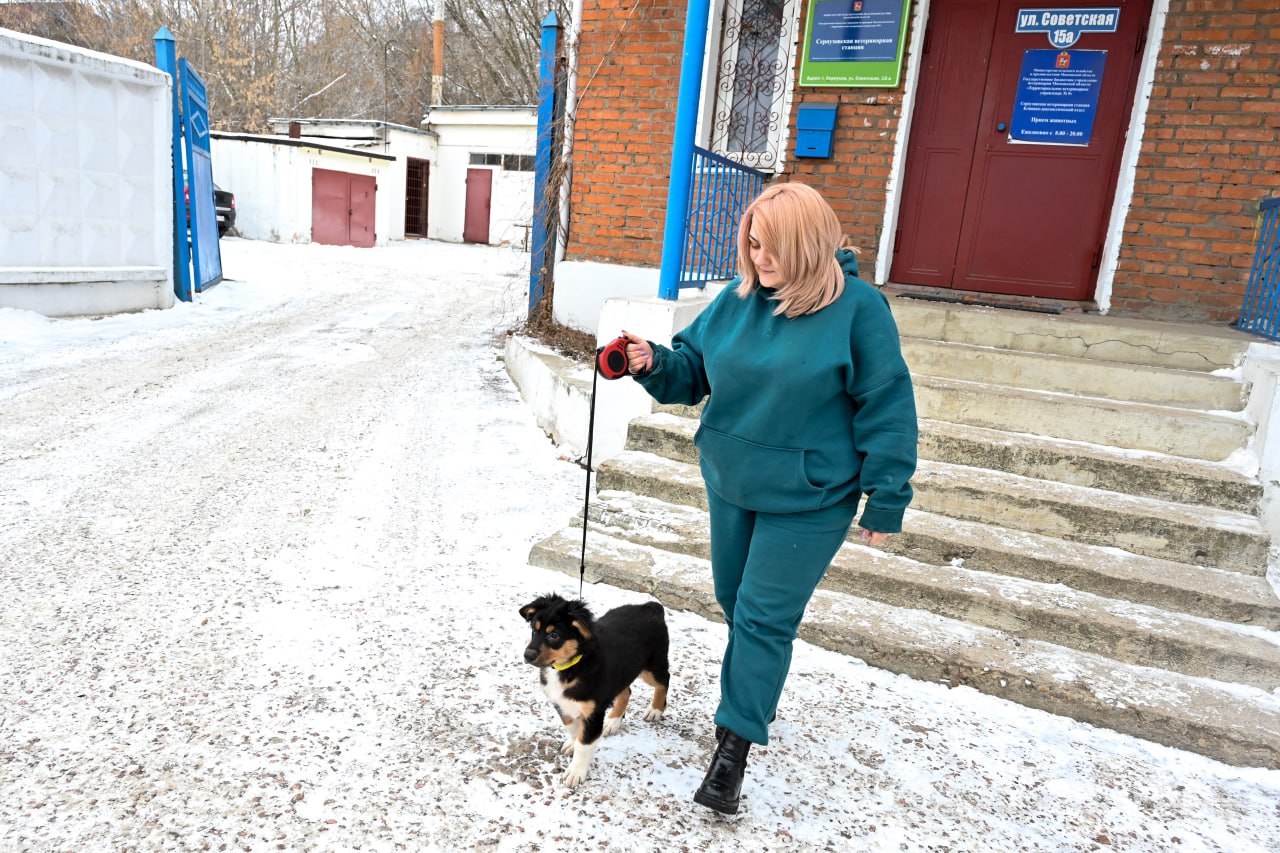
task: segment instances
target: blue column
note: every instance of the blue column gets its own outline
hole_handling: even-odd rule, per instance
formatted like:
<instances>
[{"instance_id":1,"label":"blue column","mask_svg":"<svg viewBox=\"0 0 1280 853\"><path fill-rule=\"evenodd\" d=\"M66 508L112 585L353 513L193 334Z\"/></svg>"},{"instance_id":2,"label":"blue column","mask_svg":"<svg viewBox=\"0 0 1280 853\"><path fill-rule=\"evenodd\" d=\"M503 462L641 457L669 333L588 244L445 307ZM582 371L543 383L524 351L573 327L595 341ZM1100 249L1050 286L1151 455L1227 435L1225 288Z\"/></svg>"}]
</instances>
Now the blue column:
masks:
<instances>
[{"instance_id":1,"label":"blue column","mask_svg":"<svg viewBox=\"0 0 1280 853\"><path fill-rule=\"evenodd\" d=\"M690 0L687 11L674 135L659 284L659 297L671 300L678 299L678 285L685 245L694 142L701 91L701 78L709 16L710 0Z\"/></svg>"},{"instance_id":2,"label":"blue column","mask_svg":"<svg viewBox=\"0 0 1280 853\"><path fill-rule=\"evenodd\" d=\"M542 22L542 36L539 75L539 100L535 165L534 208L531 239L531 265L529 295L529 316L534 315L543 298L545 280L550 271L551 254L548 250L548 234L555 226L549 221L550 211L547 195L547 189L553 161L555 97L555 69L559 24L555 12L549 12Z\"/></svg>"},{"instance_id":3,"label":"blue column","mask_svg":"<svg viewBox=\"0 0 1280 853\"><path fill-rule=\"evenodd\" d=\"M170 76L171 82L172 133L171 142L174 199L173 204L173 235L174 285L175 295L182 301L192 301L192 288L188 239L188 228L184 198L185 176L182 166L182 124L180 116L176 48L174 35L163 25L153 36L156 56L156 66Z\"/></svg>"}]
</instances>

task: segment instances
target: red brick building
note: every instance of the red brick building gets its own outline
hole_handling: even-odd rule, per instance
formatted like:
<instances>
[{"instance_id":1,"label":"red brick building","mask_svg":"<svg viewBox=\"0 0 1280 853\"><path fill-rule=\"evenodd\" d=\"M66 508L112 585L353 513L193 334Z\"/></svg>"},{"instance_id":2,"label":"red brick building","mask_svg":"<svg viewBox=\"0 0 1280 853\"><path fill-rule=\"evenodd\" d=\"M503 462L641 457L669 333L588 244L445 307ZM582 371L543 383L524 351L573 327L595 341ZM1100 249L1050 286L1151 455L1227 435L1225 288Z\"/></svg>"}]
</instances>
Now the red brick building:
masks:
<instances>
[{"instance_id":1,"label":"red brick building","mask_svg":"<svg viewBox=\"0 0 1280 853\"><path fill-rule=\"evenodd\" d=\"M1022 0L713 0L697 144L764 171L771 180L803 179L826 193L862 253L864 277L876 283L931 288L953 295L990 293L1059 301L1070 307L1158 319L1226 323L1239 313L1255 248L1258 203L1280 192L1280 13L1274 0L1107 0L1101 3ZM568 259L646 268L659 266L685 19L682 0L585 0L579 53ZM838 36L867 40L878 13L901 44L900 76L893 86L802 85L802 56L812 69L863 67L857 63L824 65ZM796 120L802 105L837 106L830 157L796 157ZM1088 143L1058 144L1035 136L1055 122ZM1068 45L1061 24L1085 23Z\"/></svg>"}]
</instances>

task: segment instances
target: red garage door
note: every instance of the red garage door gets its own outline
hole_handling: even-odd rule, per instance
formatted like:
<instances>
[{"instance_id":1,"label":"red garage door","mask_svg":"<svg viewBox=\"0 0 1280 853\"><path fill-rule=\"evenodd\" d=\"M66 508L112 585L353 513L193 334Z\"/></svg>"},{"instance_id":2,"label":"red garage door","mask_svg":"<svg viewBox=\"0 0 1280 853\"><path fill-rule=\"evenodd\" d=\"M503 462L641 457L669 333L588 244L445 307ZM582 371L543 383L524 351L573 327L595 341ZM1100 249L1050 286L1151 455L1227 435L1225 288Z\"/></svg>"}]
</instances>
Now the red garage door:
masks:
<instances>
[{"instance_id":1,"label":"red garage door","mask_svg":"<svg viewBox=\"0 0 1280 853\"><path fill-rule=\"evenodd\" d=\"M376 181L374 177L313 168L312 242L330 245L348 245L360 247L373 247L376 238L375 221Z\"/></svg>"}]
</instances>

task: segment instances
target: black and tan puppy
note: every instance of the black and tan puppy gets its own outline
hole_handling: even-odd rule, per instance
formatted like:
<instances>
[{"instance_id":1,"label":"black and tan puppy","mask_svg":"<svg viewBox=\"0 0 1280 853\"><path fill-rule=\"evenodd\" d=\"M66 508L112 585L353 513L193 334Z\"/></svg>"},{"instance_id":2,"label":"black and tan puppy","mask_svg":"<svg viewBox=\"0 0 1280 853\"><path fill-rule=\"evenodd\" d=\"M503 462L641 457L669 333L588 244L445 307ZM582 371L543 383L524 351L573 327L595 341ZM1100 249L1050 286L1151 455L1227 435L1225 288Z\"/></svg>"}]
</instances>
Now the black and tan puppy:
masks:
<instances>
[{"instance_id":1,"label":"black and tan puppy","mask_svg":"<svg viewBox=\"0 0 1280 853\"><path fill-rule=\"evenodd\" d=\"M564 786L573 787L585 780L599 737L619 730L630 698L632 682L640 676L655 689L645 720L660 720L665 712L669 682L668 655L669 638L662 606L655 602L617 607L596 620L581 600L570 601L554 594L536 599L518 611L532 628L532 636L524 655L526 662L539 667L541 686L556 707L568 734L560 752L574 756L561 781Z\"/></svg>"}]
</instances>

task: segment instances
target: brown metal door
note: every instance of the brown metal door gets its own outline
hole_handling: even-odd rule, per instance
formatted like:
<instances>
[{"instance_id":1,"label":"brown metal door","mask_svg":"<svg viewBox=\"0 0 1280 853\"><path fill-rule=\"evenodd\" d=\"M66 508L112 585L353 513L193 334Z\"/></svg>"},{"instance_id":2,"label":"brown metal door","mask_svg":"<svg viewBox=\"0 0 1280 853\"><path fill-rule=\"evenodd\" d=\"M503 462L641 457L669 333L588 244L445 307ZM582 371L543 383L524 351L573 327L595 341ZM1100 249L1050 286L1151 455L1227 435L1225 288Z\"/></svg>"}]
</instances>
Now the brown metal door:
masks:
<instances>
[{"instance_id":1,"label":"brown metal door","mask_svg":"<svg viewBox=\"0 0 1280 853\"><path fill-rule=\"evenodd\" d=\"M330 245L349 245L349 199L350 190L348 173L313 168L312 177L313 190L312 209L312 242Z\"/></svg>"},{"instance_id":2,"label":"brown metal door","mask_svg":"<svg viewBox=\"0 0 1280 853\"><path fill-rule=\"evenodd\" d=\"M1086 8L1076 0L1049 0L1033 3L1017 0L975 0L941 5L977 38L983 30L979 8L985 5L994 21L988 58L955 59L949 72L941 70L946 61L922 66L921 96L946 97L951 75L974 74L973 61L985 61L983 96L976 115L968 114L975 127L957 234L954 182L930 163L940 148L925 135L918 151L914 129L907 159L907 173L924 171L908 180L904 194L904 222L902 248L892 270L893 280L986 292L1082 300L1092 295L1135 86L1140 49L1150 13L1151 0L1115 0L1104 5L1121 9L1116 33L1084 32L1071 51L1106 51L1092 135L1087 146L1019 143L1011 140L1009 129L1025 51L1052 49L1046 33L1015 33L1019 9ZM930 49L949 44L952 36L939 34L939 20L931 22ZM946 260L952 241L956 246L949 269Z\"/></svg>"},{"instance_id":3,"label":"brown metal door","mask_svg":"<svg viewBox=\"0 0 1280 853\"><path fill-rule=\"evenodd\" d=\"M404 228L406 236L426 237L428 224L427 209L429 194L429 161L413 158L407 159L405 222Z\"/></svg>"},{"instance_id":4,"label":"brown metal door","mask_svg":"<svg viewBox=\"0 0 1280 853\"><path fill-rule=\"evenodd\" d=\"M488 244L489 240L492 174L492 169L468 169L467 174L463 239L467 242Z\"/></svg>"},{"instance_id":5,"label":"brown metal door","mask_svg":"<svg viewBox=\"0 0 1280 853\"><path fill-rule=\"evenodd\" d=\"M350 245L358 247L371 247L375 245L376 237L376 179L372 176L350 175L350 219L349 223Z\"/></svg>"},{"instance_id":6,"label":"brown metal door","mask_svg":"<svg viewBox=\"0 0 1280 853\"><path fill-rule=\"evenodd\" d=\"M951 287L964 209L995 24L993 0L964 0L960 2L935 2L931 7L923 54L919 93L916 98L904 178L904 200L890 276L894 282Z\"/></svg>"}]
</instances>

